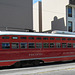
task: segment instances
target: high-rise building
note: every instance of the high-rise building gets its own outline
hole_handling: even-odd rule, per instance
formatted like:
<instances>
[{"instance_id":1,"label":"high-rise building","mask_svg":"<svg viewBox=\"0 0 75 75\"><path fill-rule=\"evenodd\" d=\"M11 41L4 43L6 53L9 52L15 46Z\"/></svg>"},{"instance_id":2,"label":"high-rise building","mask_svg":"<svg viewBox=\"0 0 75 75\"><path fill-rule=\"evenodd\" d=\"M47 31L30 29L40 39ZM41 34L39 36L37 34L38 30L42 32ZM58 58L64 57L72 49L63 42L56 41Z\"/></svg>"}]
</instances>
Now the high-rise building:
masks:
<instances>
[{"instance_id":1,"label":"high-rise building","mask_svg":"<svg viewBox=\"0 0 75 75\"><path fill-rule=\"evenodd\" d=\"M0 30L4 30L8 29L6 30L15 29L15 30L18 29L31 29L32 31L33 27L33 0L0 0Z\"/></svg>"}]
</instances>

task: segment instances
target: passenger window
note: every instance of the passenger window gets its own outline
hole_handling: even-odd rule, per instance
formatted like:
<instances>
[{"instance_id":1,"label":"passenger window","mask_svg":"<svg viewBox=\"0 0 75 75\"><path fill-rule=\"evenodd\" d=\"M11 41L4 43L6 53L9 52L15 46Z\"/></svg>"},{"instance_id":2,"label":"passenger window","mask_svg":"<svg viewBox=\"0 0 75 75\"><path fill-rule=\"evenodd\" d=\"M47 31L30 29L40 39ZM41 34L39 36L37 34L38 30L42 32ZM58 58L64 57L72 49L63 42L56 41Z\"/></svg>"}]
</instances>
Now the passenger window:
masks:
<instances>
[{"instance_id":1,"label":"passenger window","mask_svg":"<svg viewBox=\"0 0 75 75\"><path fill-rule=\"evenodd\" d=\"M20 37L20 39L26 39L26 37Z\"/></svg>"},{"instance_id":2,"label":"passenger window","mask_svg":"<svg viewBox=\"0 0 75 75\"><path fill-rule=\"evenodd\" d=\"M75 48L75 43L73 43L73 48Z\"/></svg>"},{"instance_id":3,"label":"passenger window","mask_svg":"<svg viewBox=\"0 0 75 75\"><path fill-rule=\"evenodd\" d=\"M70 44L69 42L67 45L68 48L71 48L72 46L71 42Z\"/></svg>"},{"instance_id":4,"label":"passenger window","mask_svg":"<svg viewBox=\"0 0 75 75\"><path fill-rule=\"evenodd\" d=\"M8 43L2 43L2 49L9 49L10 48L10 44Z\"/></svg>"},{"instance_id":5,"label":"passenger window","mask_svg":"<svg viewBox=\"0 0 75 75\"><path fill-rule=\"evenodd\" d=\"M54 38L50 38L50 40L54 40Z\"/></svg>"},{"instance_id":6,"label":"passenger window","mask_svg":"<svg viewBox=\"0 0 75 75\"><path fill-rule=\"evenodd\" d=\"M61 44L60 43L56 43L56 48L61 48Z\"/></svg>"},{"instance_id":7,"label":"passenger window","mask_svg":"<svg viewBox=\"0 0 75 75\"><path fill-rule=\"evenodd\" d=\"M18 39L18 37L12 37L12 39Z\"/></svg>"},{"instance_id":8,"label":"passenger window","mask_svg":"<svg viewBox=\"0 0 75 75\"><path fill-rule=\"evenodd\" d=\"M56 38L56 40L60 40L60 38Z\"/></svg>"},{"instance_id":9,"label":"passenger window","mask_svg":"<svg viewBox=\"0 0 75 75\"><path fill-rule=\"evenodd\" d=\"M50 48L55 48L55 43L50 43Z\"/></svg>"},{"instance_id":10,"label":"passenger window","mask_svg":"<svg viewBox=\"0 0 75 75\"><path fill-rule=\"evenodd\" d=\"M69 40L71 40L71 38L66 39Z\"/></svg>"},{"instance_id":11,"label":"passenger window","mask_svg":"<svg viewBox=\"0 0 75 75\"><path fill-rule=\"evenodd\" d=\"M36 48L42 48L42 43L36 43Z\"/></svg>"},{"instance_id":12,"label":"passenger window","mask_svg":"<svg viewBox=\"0 0 75 75\"><path fill-rule=\"evenodd\" d=\"M48 40L48 38L43 38L44 40Z\"/></svg>"},{"instance_id":13,"label":"passenger window","mask_svg":"<svg viewBox=\"0 0 75 75\"><path fill-rule=\"evenodd\" d=\"M36 39L41 40L41 37L37 37Z\"/></svg>"},{"instance_id":14,"label":"passenger window","mask_svg":"<svg viewBox=\"0 0 75 75\"><path fill-rule=\"evenodd\" d=\"M62 40L66 40L66 38L62 38Z\"/></svg>"},{"instance_id":15,"label":"passenger window","mask_svg":"<svg viewBox=\"0 0 75 75\"><path fill-rule=\"evenodd\" d=\"M29 39L34 39L34 37L29 37Z\"/></svg>"},{"instance_id":16,"label":"passenger window","mask_svg":"<svg viewBox=\"0 0 75 75\"><path fill-rule=\"evenodd\" d=\"M49 43L43 43L43 48L49 48Z\"/></svg>"},{"instance_id":17,"label":"passenger window","mask_svg":"<svg viewBox=\"0 0 75 75\"><path fill-rule=\"evenodd\" d=\"M12 49L18 49L19 47L19 43L12 43Z\"/></svg>"},{"instance_id":18,"label":"passenger window","mask_svg":"<svg viewBox=\"0 0 75 75\"><path fill-rule=\"evenodd\" d=\"M29 43L28 47L29 45L29 48L35 48L35 43Z\"/></svg>"},{"instance_id":19,"label":"passenger window","mask_svg":"<svg viewBox=\"0 0 75 75\"><path fill-rule=\"evenodd\" d=\"M75 38L71 39L75 41Z\"/></svg>"},{"instance_id":20,"label":"passenger window","mask_svg":"<svg viewBox=\"0 0 75 75\"><path fill-rule=\"evenodd\" d=\"M3 37L1 38L3 39L9 39L9 37L5 36Z\"/></svg>"},{"instance_id":21,"label":"passenger window","mask_svg":"<svg viewBox=\"0 0 75 75\"><path fill-rule=\"evenodd\" d=\"M66 48L66 43L62 43L62 48Z\"/></svg>"},{"instance_id":22,"label":"passenger window","mask_svg":"<svg viewBox=\"0 0 75 75\"><path fill-rule=\"evenodd\" d=\"M20 43L20 48L23 49L27 49L27 43Z\"/></svg>"}]
</instances>

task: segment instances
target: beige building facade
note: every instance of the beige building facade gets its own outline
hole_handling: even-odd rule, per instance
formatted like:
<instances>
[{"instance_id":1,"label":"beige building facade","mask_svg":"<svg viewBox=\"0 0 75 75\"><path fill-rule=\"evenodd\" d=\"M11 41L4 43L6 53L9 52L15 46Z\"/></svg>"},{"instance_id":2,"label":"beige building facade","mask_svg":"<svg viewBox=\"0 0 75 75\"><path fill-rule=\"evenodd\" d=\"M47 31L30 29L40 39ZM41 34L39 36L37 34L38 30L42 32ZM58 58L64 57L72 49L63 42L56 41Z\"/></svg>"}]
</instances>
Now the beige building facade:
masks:
<instances>
[{"instance_id":1,"label":"beige building facade","mask_svg":"<svg viewBox=\"0 0 75 75\"><path fill-rule=\"evenodd\" d=\"M75 0L42 0L41 5L42 3L42 11L41 9L42 13L42 27L41 25L42 29L42 32L50 32L54 30L68 31L72 32L73 31L74 33L75 29ZM40 14L39 12L38 14ZM34 24L33 25L34 27Z\"/></svg>"}]
</instances>

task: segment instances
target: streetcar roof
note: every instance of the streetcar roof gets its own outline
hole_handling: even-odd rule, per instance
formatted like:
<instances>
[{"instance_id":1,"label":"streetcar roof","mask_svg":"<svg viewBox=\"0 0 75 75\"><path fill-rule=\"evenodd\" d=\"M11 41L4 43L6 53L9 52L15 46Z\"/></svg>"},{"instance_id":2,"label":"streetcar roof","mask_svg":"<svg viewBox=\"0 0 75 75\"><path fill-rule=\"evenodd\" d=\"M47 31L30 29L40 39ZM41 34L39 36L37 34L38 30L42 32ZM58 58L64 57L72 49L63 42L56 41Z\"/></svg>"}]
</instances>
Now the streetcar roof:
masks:
<instances>
[{"instance_id":1,"label":"streetcar roof","mask_svg":"<svg viewBox=\"0 0 75 75\"><path fill-rule=\"evenodd\" d=\"M46 33L41 33L29 32L21 32L9 31L0 31L0 35L22 35L35 36L46 36L59 37L75 37L75 33L73 34L58 34Z\"/></svg>"}]
</instances>

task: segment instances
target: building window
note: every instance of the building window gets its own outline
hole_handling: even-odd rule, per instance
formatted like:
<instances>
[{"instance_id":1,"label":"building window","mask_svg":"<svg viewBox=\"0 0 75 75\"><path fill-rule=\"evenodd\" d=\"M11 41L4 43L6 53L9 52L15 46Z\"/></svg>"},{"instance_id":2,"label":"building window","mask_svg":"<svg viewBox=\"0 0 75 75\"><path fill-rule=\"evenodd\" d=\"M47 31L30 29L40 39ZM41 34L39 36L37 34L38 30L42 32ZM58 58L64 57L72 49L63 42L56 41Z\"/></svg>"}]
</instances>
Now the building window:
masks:
<instances>
[{"instance_id":1,"label":"building window","mask_svg":"<svg viewBox=\"0 0 75 75\"><path fill-rule=\"evenodd\" d=\"M70 21L68 21L68 31L71 32L72 32L72 22Z\"/></svg>"},{"instance_id":2,"label":"building window","mask_svg":"<svg viewBox=\"0 0 75 75\"><path fill-rule=\"evenodd\" d=\"M36 43L36 48L42 48L42 43Z\"/></svg>"},{"instance_id":3,"label":"building window","mask_svg":"<svg viewBox=\"0 0 75 75\"><path fill-rule=\"evenodd\" d=\"M19 47L19 43L12 43L12 49L18 49Z\"/></svg>"},{"instance_id":4,"label":"building window","mask_svg":"<svg viewBox=\"0 0 75 75\"><path fill-rule=\"evenodd\" d=\"M68 9L68 17L72 17L72 7L69 6Z\"/></svg>"},{"instance_id":5,"label":"building window","mask_svg":"<svg viewBox=\"0 0 75 75\"><path fill-rule=\"evenodd\" d=\"M10 48L10 44L8 43L2 43L2 49L9 49Z\"/></svg>"},{"instance_id":6,"label":"building window","mask_svg":"<svg viewBox=\"0 0 75 75\"><path fill-rule=\"evenodd\" d=\"M35 48L35 43L29 43L28 47L29 45L29 48Z\"/></svg>"},{"instance_id":7,"label":"building window","mask_svg":"<svg viewBox=\"0 0 75 75\"><path fill-rule=\"evenodd\" d=\"M27 43L20 43L20 48L23 49L27 49Z\"/></svg>"},{"instance_id":8,"label":"building window","mask_svg":"<svg viewBox=\"0 0 75 75\"><path fill-rule=\"evenodd\" d=\"M49 43L43 43L43 48L49 48Z\"/></svg>"}]
</instances>

